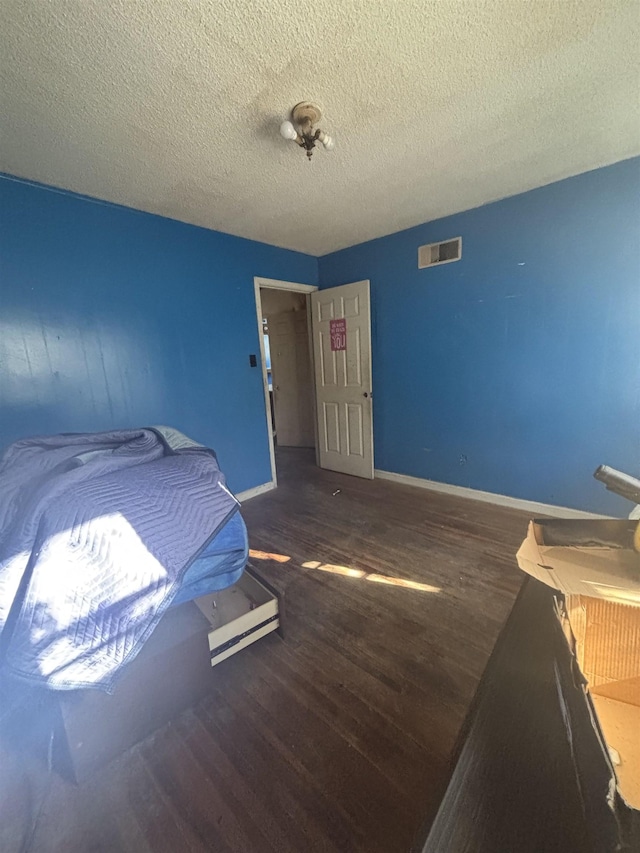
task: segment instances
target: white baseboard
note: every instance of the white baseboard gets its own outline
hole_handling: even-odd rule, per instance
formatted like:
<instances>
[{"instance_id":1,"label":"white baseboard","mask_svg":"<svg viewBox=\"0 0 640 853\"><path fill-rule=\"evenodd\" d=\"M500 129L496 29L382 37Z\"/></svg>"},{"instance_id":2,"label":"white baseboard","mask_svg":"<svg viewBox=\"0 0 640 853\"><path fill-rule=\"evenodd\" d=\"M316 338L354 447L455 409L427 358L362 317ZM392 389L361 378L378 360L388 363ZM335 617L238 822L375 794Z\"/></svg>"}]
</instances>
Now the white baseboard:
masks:
<instances>
[{"instance_id":1,"label":"white baseboard","mask_svg":"<svg viewBox=\"0 0 640 853\"><path fill-rule=\"evenodd\" d=\"M551 505L473 489L376 469L374 473L376 478L383 479L402 484L430 490L459 497L466 498L525 511L534 515L544 515L561 518L609 518L610 516L601 515L570 508Z\"/></svg>"},{"instance_id":2,"label":"white baseboard","mask_svg":"<svg viewBox=\"0 0 640 853\"><path fill-rule=\"evenodd\" d=\"M260 495L270 491L276 488L274 481L271 481L236 494L235 496L240 503L244 503L249 500Z\"/></svg>"}]
</instances>

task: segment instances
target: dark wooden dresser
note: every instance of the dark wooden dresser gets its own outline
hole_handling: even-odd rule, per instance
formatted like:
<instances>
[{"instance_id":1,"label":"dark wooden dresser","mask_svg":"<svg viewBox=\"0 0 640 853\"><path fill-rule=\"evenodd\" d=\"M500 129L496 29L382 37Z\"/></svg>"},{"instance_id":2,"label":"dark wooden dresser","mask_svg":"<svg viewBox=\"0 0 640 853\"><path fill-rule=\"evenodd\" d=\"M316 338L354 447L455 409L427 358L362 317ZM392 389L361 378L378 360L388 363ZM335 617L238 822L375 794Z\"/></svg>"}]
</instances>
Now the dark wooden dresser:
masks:
<instances>
[{"instance_id":1,"label":"dark wooden dresser","mask_svg":"<svg viewBox=\"0 0 640 853\"><path fill-rule=\"evenodd\" d=\"M554 591L533 578L527 579L497 642L460 735L452 777L435 818L416 841L413 853L607 853L640 851L640 813L629 809L611 785L611 772L597 735L581 676L556 616Z\"/></svg>"}]
</instances>

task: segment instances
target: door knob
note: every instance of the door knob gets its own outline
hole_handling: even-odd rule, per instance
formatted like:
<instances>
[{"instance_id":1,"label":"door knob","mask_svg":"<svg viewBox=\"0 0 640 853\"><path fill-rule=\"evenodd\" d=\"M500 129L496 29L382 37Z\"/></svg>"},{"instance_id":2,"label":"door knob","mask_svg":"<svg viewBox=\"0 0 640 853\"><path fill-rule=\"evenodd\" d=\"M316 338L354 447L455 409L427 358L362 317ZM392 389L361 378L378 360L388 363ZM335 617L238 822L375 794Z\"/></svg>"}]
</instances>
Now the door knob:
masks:
<instances>
[{"instance_id":1,"label":"door knob","mask_svg":"<svg viewBox=\"0 0 640 853\"><path fill-rule=\"evenodd\" d=\"M363 396L366 398L372 397L373 396L372 393L364 392Z\"/></svg>"}]
</instances>

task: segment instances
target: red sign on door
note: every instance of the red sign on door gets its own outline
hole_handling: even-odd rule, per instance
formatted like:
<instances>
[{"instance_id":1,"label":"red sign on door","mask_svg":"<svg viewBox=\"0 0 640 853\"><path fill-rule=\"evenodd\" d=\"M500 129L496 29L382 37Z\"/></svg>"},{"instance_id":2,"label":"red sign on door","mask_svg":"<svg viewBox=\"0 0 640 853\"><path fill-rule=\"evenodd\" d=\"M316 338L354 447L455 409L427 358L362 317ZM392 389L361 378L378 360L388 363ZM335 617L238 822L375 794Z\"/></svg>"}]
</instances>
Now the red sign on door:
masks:
<instances>
[{"instance_id":1,"label":"red sign on door","mask_svg":"<svg viewBox=\"0 0 640 853\"><path fill-rule=\"evenodd\" d=\"M331 351L339 351L346 350L346 319L334 319L330 320Z\"/></svg>"}]
</instances>

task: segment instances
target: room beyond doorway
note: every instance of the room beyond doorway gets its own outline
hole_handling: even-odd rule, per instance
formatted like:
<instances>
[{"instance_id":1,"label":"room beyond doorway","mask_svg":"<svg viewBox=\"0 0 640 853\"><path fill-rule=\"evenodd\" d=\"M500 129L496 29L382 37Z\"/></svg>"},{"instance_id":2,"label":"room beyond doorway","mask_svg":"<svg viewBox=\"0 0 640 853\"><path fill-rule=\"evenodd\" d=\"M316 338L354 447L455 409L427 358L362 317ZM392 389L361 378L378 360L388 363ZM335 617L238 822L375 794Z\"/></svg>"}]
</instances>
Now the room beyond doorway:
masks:
<instances>
[{"instance_id":1,"label":"room beyond doorway","mask_svg":"<svg viewBox=\"0 0 640 853\"><path fill-rule=\"evenodd\" d=\"M273 483L277 485L277 466L276 447L295 447L316 449L317 441L314 374L311 347L309 294L318 289L313 286L256 278L255 283L257 316L260 342L267 423Z\"/></svg>"},{"instance_id":2,"label":"room beyond doorway","mask_svg":"<svg viewBox=\"0 0 640 853\"><path fill-rule=\"evenodd\" d=\"M310 357L306 294L272 289L261 291L263 315L263 329L269 390L273 440L276 446L314 448L315 444L313 394L313 374Z\"/></svg>"}]
</instances>

